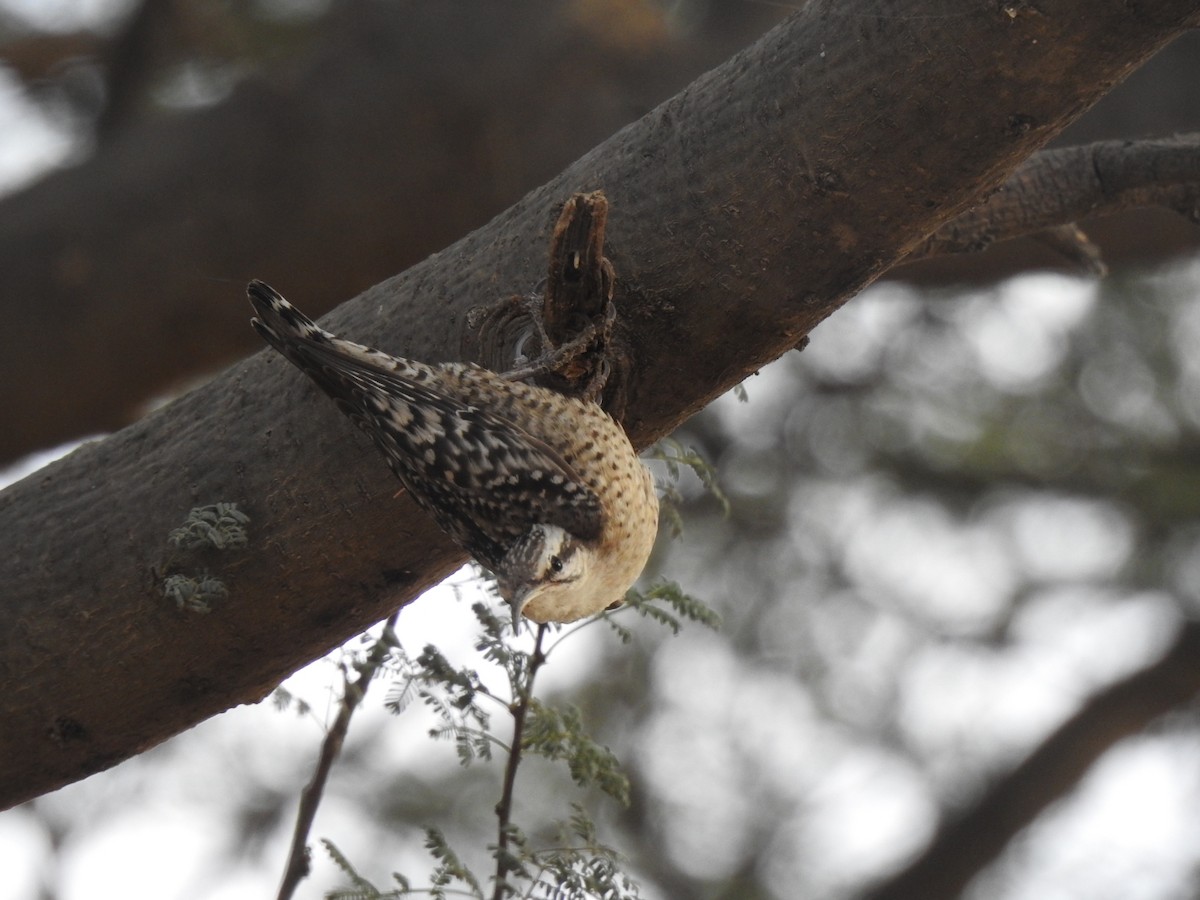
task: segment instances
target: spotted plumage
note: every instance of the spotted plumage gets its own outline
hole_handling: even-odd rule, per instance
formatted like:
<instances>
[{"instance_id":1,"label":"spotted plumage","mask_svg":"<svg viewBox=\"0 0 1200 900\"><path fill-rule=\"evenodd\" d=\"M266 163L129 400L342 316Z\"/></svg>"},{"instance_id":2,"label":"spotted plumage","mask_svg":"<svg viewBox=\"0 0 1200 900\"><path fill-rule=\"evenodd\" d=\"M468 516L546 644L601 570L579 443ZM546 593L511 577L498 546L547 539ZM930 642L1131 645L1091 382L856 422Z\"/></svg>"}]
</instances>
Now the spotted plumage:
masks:
<instances>
[{"instance_id":1,"label":"spotted plumage","mask_svg":"<svg viewBox=\"0 0 1200 900\"><path fill-rule=\"evenodd\" d=\"M257 316L251 322L264 339L312 379L371 437L409 493L464 549L496 574L502 594L512 607L514 619L521 613L539 622L569 622L618 603L645 565L657 531L658 504L649 473L638 459L623 430L596 404L516 381L471 364L428 365L395 357L336 337L319 328L266 284L253 280L247 290Z\"/></svg>"}]
</instances>

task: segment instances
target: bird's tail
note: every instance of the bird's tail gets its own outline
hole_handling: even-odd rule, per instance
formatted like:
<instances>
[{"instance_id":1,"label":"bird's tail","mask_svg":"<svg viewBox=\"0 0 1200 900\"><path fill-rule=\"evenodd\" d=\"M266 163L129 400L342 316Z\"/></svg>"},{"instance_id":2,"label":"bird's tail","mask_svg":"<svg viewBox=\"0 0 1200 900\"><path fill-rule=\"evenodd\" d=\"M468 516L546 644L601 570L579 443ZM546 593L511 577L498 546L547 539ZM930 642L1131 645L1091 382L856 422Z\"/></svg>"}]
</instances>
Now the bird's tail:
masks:
<instances>
[{"instance_id":1,"label":"bird's tail","mask_svg":"<svg viewBox=\"0 0 1200 900\"><path fill-rule=\"evenodd\" d=\"M350 366L359 366L393 368L396 361L389 356L373 349L339 337L321 328L266 283L253 279L247 286L247 294L257 316L250 321L256 331L274 348L312 377L316 378L312 367L340 369Z\"/></svg>"},{"instance_id":2,"label":"bird's tail","mask_svg":"<svg viewBox=\"0 0 1200 900\"><path fill-rule=\"evenodd\" d=\"M271 287L260 280L251 280L247 287L247 294L257 316L251 320L251 324L266 341L286 356L290 356L289 349L297 343L311 343L326 344L337 340L334 336L320 328L310 319L293 306Z\"/></svg>"},{"instance_id":3,"label":"bird's tail","mask_svg":"<svg viewBox=\"0 0 1200 900\"><path fill-rule=\"evenodd\" d=\"M413 361L397 358L369 347L339 337L322 329L265 283L254 279L248 284L247 293L257 317L251 320L253 326L268 343L330 394L349 413L363 402L363 398L389 389L400 395L418 390L411 382L431 378L431 367Z\"/></svg>"}]
</instances>

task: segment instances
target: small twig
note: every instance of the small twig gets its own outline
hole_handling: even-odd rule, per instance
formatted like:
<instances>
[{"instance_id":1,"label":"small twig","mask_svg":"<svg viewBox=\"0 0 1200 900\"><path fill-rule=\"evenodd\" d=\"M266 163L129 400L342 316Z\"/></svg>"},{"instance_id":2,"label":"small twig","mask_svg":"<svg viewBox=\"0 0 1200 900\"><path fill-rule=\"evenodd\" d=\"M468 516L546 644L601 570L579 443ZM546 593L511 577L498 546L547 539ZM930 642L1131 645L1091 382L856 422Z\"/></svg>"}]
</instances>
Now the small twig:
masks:
<instances>
[{"instance_id":1,"label":"small twig","mask_svg":"<svg viewBox=\"0 0 1200 900\"><path fill-rule=\"evenodd\" d=\"M308 836L316 814L330 770L342 747L354 712L362 700L370 683L386 660L389 651L398 643L394 629L399 613L398 609L386 621L382 632L365 660L353 667L359 677L352 683L347 673L344 677L343 695L337 717L324 739L316 768L308 785L302 790L292 842L282 882L277 896L278 900L289 900L300 883L310 872L310 856L307 845Z\"/></svg>"},{"instance_id":2,"label":"small twig","mask_svg":"<svg viewBox=\"0 0 1200 900\"><path fill-rule=\"evenodd\" d=\"M509 848L509 831L516 774L521 760L523 733L529 707L532 701L534 681L539 670L548 658L542 649L543 638L549 627L543 623L538 629L526 679L519 696L515 698L511 710L514 718L513 739L506 766L501 799L497 805L496 811L499 821L496 860L495 886L492 900L503 900L507 885L506 876L512 867L508 864Z\"/></svg>"}]
</instances>

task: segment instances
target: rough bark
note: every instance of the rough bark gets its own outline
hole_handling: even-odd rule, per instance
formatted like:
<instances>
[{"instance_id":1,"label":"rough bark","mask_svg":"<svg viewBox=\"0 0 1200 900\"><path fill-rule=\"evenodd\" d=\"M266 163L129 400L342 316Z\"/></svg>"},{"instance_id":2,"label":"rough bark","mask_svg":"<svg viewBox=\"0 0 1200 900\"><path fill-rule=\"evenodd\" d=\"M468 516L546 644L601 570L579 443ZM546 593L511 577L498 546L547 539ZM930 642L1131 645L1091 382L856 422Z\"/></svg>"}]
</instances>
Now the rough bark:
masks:
<instances>
[{"instance_id":1,"label":"rough bark","mask_svg":"<svg viewBox=\"0 0 1200 900\"><path fill-rule=\"evenodd\" d=\"M606 247L617 274L618 333L633 364L625 423L639 446L661 435L753 370L790 349L815 325L939 226L988 194L1020 163L1159 47L1200 19L1197 0L1097 6L1085 0L1047 0L1035 6L859 0L854 9L830 0L807 4L779 28L591 152L481 229L339 308L324 324L363 342L426 359L476 358L497 368L509 365L515 335L478 330L491 303L537 280L558 206L575 191L604 188L611 204ZM374 451L285 361L262 353L111 438L88 446L0 494L0 527L11 536L0 569L6 590L0 620L0 801L12 804L115 763L233 704L258 700L288 673L414 597L462 558L396 490ZM161 596L169 533L195 505L236 500L251 517L249 547L202 560L230 591L208 616L181 612ZM276 286L303 306L311 286L282 277Z\"/></svg>"}]
</instances>

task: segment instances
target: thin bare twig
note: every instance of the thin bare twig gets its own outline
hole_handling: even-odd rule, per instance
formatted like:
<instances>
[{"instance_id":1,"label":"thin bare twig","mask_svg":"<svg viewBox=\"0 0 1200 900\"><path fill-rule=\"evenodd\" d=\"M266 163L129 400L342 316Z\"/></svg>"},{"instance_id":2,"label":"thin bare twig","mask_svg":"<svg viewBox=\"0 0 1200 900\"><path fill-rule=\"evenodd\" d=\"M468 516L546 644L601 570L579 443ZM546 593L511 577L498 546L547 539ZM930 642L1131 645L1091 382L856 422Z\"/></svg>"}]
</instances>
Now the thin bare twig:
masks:
<instances>
[{"instance_id":1,"label":"thin bare twig","mask_svg":"<svg viewBox=\"0 0 1200 900\"><path fill-rule=\"evenodd\" d=\"M508 863L511 814L516 774L521 761L523 733L529 708L532 701L534 683L537 674L547 658L542 648L543 639L548 629L548 625L542 624L538 628L534 649L530 657L529 669L523 686L511 709L514 719L513 737L504 776L502 796L496 808L498 819L498 833L495 881L493 900L503 900L507 885L506 874L514 868Z\"/></svg>"},{"instance_id":2,"label":"thin bare twig","mask_svg":"<svg viewBox=\"0 0 1200 900\"><path fill-rule=\"evenodd\" d=\"M308 836L316 814L330 770L342 747L354 712L362 700L370 683L384 663L391 648L398 644L394 629L399 613L397 609L386 621L382 633L365 659L353 667L358 677L353 682L345 672L342 699L336 720L324 739L316 768L312 778L301 794L293 838L282 882L277 896L278 900L290 900L298 884L310 873L310 855L307 845Z\"/></svg>"}]
</instances>

